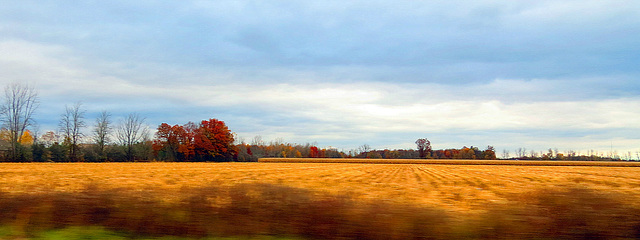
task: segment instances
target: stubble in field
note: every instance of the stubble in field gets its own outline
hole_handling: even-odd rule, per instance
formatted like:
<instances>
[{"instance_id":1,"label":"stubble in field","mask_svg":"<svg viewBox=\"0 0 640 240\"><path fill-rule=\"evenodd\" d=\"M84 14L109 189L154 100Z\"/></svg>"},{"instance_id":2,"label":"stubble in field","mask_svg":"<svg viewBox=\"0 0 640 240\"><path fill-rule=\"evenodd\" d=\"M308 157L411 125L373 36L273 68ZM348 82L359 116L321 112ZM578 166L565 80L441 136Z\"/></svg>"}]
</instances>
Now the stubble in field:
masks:
<instances>
[{"instance_id":1,"label":"stubble in field","mask_svg":"<svg viewBox=\"0 0 640 240\"><path fill-rule=\"evenodd\" d=\"M629 204L633 204L640 194L636 190L640 185L640 168L608 167L528 166L439 165L399 164L296 163L102 163L98 164L78 163L59 164L49 163L13 164L0 164L0 191L13 193L47 191L51 190L67 192L81 191L88 185L95 184L108 188L149 189L166 192L168 196L183 188L201 187L213 185L226 186L248 183L260 183L275 184L335 194L346 194L362 200L373 200L436 206L455 211L481 210L485 205L493 203L503 203L518 198L520 194L543 188L553 188L582 187L602 191L620 193L628 197Z\"/></svg>"}]
</instances>

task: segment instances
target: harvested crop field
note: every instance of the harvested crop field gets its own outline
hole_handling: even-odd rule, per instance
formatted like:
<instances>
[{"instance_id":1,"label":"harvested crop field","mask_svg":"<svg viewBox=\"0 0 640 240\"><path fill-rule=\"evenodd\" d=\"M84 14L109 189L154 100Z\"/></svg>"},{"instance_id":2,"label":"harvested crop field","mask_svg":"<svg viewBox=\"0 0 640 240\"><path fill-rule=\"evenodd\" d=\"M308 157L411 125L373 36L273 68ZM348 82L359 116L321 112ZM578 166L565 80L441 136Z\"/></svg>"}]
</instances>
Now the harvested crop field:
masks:
<instances>
[{"instance_id":1,"label":"harvested crop field","mask_svg":"<svg viewBox=\"0 0 640 240\"><path fill-rule=\"evenodd\" d=\"M624 194L626 203L635 204L640 196L640 168L632 167L562 166L474 165L414 164L365 164L343 163L63 163L2 163L0 167L0 192L12 193L48 191L69 192L80 191L90 184L95 184L108 188L152 189L164 192L169 196L176 191L186 187L229 186L246 183L262 183L275 184L335 194L346 194L360 200L377 200L443 207L452 211L480 210L489 203L503 203L519 198L521 194L537 189L561 187L582 187L607 192Z\"/></svg>"},{"instance_id":2,"label":"harvested crop field","mask_svg":"<svg viewBox=\"0 0 640 240\"><path fill-rule=\"evenodd\" d=\"M257 163L0 163L0 227L7 226L12 232L0 236L4 239L26 239L37 236L38 232L78 226L98 226L134 239L149 236L177 236L198 238L213 236L292 236L307 239L634 239L640 238L640 192L640 168L634 167L489 165L323 163Z\"/></svg>"}]
</instances>

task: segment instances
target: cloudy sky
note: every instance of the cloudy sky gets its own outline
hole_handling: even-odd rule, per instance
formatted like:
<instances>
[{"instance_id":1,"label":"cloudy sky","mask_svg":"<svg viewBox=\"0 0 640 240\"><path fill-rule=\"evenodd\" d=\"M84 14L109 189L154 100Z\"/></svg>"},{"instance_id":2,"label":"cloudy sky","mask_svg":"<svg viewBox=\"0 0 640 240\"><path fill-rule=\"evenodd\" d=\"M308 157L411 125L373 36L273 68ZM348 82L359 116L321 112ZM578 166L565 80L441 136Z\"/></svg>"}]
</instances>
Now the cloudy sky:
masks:
<instances>
[{"instance_id":1,"label":"cloudy sky","mask_svg":"<svg viewBox=\"0 0 640 240\"><path fill-rule=\"evenodd\" d=\"M7 0L0 5L0 85L25 81L38 89L41 105L36 115L41 131L54 130L66 105L82 102L90 126L99 111L108 110L116 120L132 112L140 112L152 129L163 122L178 124L212 118L223 119L232 130L247 141L258 135L267 141L278 138L295 143L317 142L318 146L331 146L347 150L366 144L374 148L413 148L415 139L427 137L436 149L494 145L499 152L523 147L540 151L553 147L560 150L640 152L640 2L636 1L369 1L63 1Z\"/></svg>"}]
</instances>

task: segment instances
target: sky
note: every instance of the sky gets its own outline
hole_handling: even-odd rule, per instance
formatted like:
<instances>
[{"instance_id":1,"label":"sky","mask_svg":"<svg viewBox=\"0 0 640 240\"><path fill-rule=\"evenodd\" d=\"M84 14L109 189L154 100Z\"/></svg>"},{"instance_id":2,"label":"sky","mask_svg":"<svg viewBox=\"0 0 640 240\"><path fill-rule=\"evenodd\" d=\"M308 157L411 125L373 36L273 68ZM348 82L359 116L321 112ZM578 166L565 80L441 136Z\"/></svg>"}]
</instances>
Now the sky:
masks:
<instances>
[{"instance_id":1,"label":"sky","mask_svg":"<svg viewBox=\"0 0 640 240\"><path fill-rule=\"evenodd\" d=\"M640 151L640 1L563 1L404 1L144 1L75 1L55 0L49 1L7 0L0 3L0 87L18 81L36 87L41 102L35 117L40 132L55 130L65 107L80 102L86 112L87 136L99 112L109 111L115 122L132 112L139 113L153 130L161 123L180 124L214 118L224 121L240 140L251 141L256 135L267 141L278 139L293 143L315 143L319 146L350 150L366 144L375 149L415 148L415 139L428 138L435 149L493 145L499 153L520 148L541 151L552 148L562 151L616 151L620 154Z\"/></svg>"}]
</instances>

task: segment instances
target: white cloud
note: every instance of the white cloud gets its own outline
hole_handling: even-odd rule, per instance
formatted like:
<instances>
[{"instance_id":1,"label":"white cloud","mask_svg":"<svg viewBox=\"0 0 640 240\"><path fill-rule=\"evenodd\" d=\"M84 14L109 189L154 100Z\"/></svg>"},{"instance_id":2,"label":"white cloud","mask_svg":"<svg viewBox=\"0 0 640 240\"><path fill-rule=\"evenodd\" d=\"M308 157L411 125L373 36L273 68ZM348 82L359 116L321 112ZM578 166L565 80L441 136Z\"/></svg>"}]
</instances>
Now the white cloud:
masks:
<instances>
[{"instance_id":1,"label":"white cloud","mask_svg":"<svg viewBox=\"0 0 640 240\"><path fill-rule=\"evenodd\" d=\"M374 146L400 146L417 136L434 135L433 141L457 146L473 144L516 144L541 146L545 143L576 147L582 142L598 146L607 141L617 141L626 149L638 143L640 104L637 65L638 38L633 37L640 20L637 16L640 5L634 2L570 1L507 2L499 1L425 3L409 1L400 2L296 3L292 6L271 3L203 2L188 3L148 4L105 3L108 9L120 11L87 11L80 5L51 4L42 9L0 7L0 32L5 37L0 39L0 84L16 81L30 81L39 87L43 102L40 119L57 119L65 104L83 101L90 111L111 110L120 112L143 111L151 116L148 120L178 123L209 117L221 117L239 133L301 142L326 141L326 145L358 145L366 142ZM68 9L67 14L54 24L49 21L58 17L59 9ZM85 5L97 10L101 2Z\"/></svg>"},{"instance_id":2,"label":"white cloud","mask_svg":"<svg viewBox=\"0 0 640 240\"><path fill-rule=\"evenodd\" d=\"M432 132L531 129L545 129L551 131L621 128L640 129L640 124L635 121L639 116L640 99L634 98L605 99L601 100L541 101L507 103L491 98L494 93L490 91L478 93L477 89L486 90L490 88L482 85L473 88L465 88L461 90L454 86L428 84L404 86L400 84L368 83L322 84L261 84L238 91L235 85L222 85L213 90L191 91L193 87L182 89L171 89L179 96L183 96L193 104L219 107L230 106L245 109L245 114L250 114L251 109L265 109L274 114L287 114L292 118L297 118L335 129L341 127L343 131L356 129L363 132L384 133L407 132ZM524 89L531 83L523 81L500 80L501 84ZM437 88L438 95L418 97L421 92L427 92ZM529 91L532 98L544 91ZM201 101L208 96L218 96L209 97L210 101ZM515 92L520 95L527 92ZM323 127L317 129L322 132ZM297 122L302 125L307 123Z\"/></svg>"}]
</instances>

